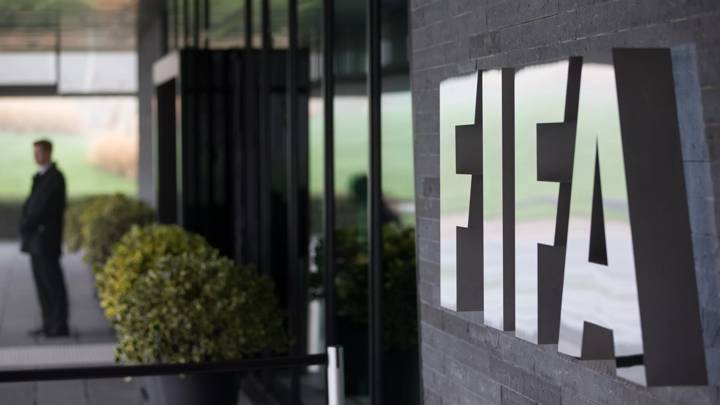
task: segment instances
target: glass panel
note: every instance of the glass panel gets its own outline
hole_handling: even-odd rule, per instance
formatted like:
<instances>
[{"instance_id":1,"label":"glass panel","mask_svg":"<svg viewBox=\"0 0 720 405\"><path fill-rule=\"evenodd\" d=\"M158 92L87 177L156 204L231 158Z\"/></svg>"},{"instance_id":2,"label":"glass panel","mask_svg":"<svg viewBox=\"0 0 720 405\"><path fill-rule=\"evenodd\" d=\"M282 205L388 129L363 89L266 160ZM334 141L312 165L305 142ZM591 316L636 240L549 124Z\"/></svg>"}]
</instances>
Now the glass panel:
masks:
<instances>
[{"instance_id":1,"label":"glass panel","mask_svg":"<svg viewBox=\"0 0 720 405\"><path fill-rule=\"evenodd\" d=\"M262 47L262 4L263 0L246 0L248 1L252 1L253 27L252 47L258 49Z\"/></svg>"},{"instance_id":2,"label":"glass panel","mask_svg":"<svg viewBox=\"0 0 720 405\"><path fill-rule=\"evenodd\" d=\"M273 46L274 49L288 49L288 4L287 0L270 0L271 29L271 33ZM299 0L298 2L298 10L300 7Z\"/></svg>"},{"instance_id":3,"label":"glass panel","mask_svg":"<svg viewBox=\"0 0 720 405\"><path fill-rule=\"evenodd\" d=\"M301 219L307 226L308 238L307 255L309 259L305 267L307 271L308 289L307 326L307 353L325 353L325 309L323 295L318 293L323 280L322 271L324 264L319 262L326 257L323 251L324 212L323 205L325 192L324 183L325 168L324 163L324 105L322 97L322 81L324 77L322 70L322 19L323 13L322 2L315 0L298 0L299 47L298 52L302 75L301 82L307 85L302 87L301 94L306 102L299 105L300 120L307 119L308 131L306 142L306 156L300 158L306 162L308 200L309 204ZM325 403L325 367L313 366L307 369L302 378L302 398L305 403Z\"/></svg>"},{"instance_id":4,"label":"glass panel","mask_svg":"<svg viewBox=\"0 0 720 405\"><path fill-rule=\"evenodd\" d=\"M309 238L308 255L310 259L307 266L309 295L307 326L307 352L312 353L325 352L324 325L324 307L322 297L312 292L319 292L322 278L320 270L324 265L318 262L325 259L324 253L318 250L323 248L322 238L323 234L324 170L324 105L322 95L322 38L321 34L323 9L321 2L314 0L299 0L298 5L299 47L298 52L301 63L305 66L299 70L310 75L301 79L305 84L309 80L308 85L300 92L308 95L308 103L300 105L299 112L301 119L307 119L309 130L307 144L307 156L303 157L307 164L309 199L308 211L302 214L308 226ZM321 368L313 367L311 371L313 375L319 373Z\"/></svg>"},{"instance_id":5,"label":"glass panel","mask_svg":"<svg viewBox=\"0 0 720 405\"><path fill-rule=\"evenodd\" d=\"M367 279L368 273L367 214L369 149L368 126L368 109L366 65L364 58L347 59L346 55L365 55L367 51L366 44L366 11L364 5L357 7L358 2L350 0L336 1L336 95L334 104L335 112L335 182L337 207L336 220L336 286L337 292L336 309L337 319L336 324L338 341L345 349L346 391L349 398L366 397L368 392L368 352Z\"/></svg>"},{"instance_id":6,"label":"glass panel","mask_svg":"<svg viewBox=\"0 0 720 405\"><path fill-rule=\"evenodd\" d=\"M178 12L179 4L178 0L166 0L166 26L167 44L168 52L179 48L180 22L178 19Z\"/></svg>"},{"instance_id":7,"label":"glass panel","mask_svg":"<svg viewBox=\"0 0 720 405\"><path fill-rule=\"evenodd\" d=\"M133 52L63 52L60 57L60 78L59 89L60 93L124 92L130 93L137 91L137 54Z\"/></svg>"},{"instance_id":8,"label":"glass panel","mask_svg":"<svg viewBox=\"0 0 720 405\"><path fill-rule=\"evenodd\" d=\"M177 35L178 39L178 49L189 45L187 41L188 41L188 37L189 29L187 17L187 8L190 0L176 0L177 7L175 15L177 22L178 31Z\"/></svg>"},{"instance_id":9,"label":"glass panel","mask_svg":"<svg viewBox=\"0 0 720 405\"><path fill-rule=\"evenodd\" d=\"M412 128L411 105L411 96L409 90L400 90L383 92L381 99L382 107L382 158L383 212L383 223L395 222L413 227L415 222Z\"/></svg>"},{"instance_id":10,"label":"glass panel","mask_svg":"<svg viewBox=\"0 0 720 405\"><path fill-rule=\"evenodd\" d=\"M421 391L419 384L417 307L417 294L415 248L415 192L412 121L412 100L409 83L409 63L406 49L408 30L408 2L382 2L381 64L382 68L381 120L382 190L383 257L382 262L384 275L383 302L384 307L382 323L383 329L384 375L396 382L383 393L383 403L394 404L414 404L422 402L417 394Z\"/></svg>"},{"instance_id":11,"label":"glass panel","mask_svg":"<svg viewBox=\"0 0 720 405\"><path fill-rule=\"evenodd\" d=\"M221 0L215 1L210 1L210 26L208 34L209 47L215 49L242 47L245 43L245 1Z\"/></svg>"},{"instance_id":12,"label":"glass panel","mask_svg":"<svg viewBox=\"0 0 720 405\"><path fill-rule=\"evenodd\" d=\"M2 68L0 76L0 85L52 85L56 83L56 55L51 52L2 52L0 55L0 65Z\"/></svg>"},{"instance_id":13,"label":"glass panel","mask_svg":"<svg viewBox=\"0 0 720 405\"><path fill-rule=\"evenodd\" d=\"M72 200L95 194L119 192L135 195L136 187L135 179L137 158L137 103L133 97L15 97L0 99L0 135L4 147L0 161L0 175L5 176L0 183L0 200L21 200L30 189L32 176L36 172L32 154L32 142L44 136L54 142L53 158L64 171L67 178L68 199ZM15 236L15 224L8 229Z\"/></svg>"}]
</instances>

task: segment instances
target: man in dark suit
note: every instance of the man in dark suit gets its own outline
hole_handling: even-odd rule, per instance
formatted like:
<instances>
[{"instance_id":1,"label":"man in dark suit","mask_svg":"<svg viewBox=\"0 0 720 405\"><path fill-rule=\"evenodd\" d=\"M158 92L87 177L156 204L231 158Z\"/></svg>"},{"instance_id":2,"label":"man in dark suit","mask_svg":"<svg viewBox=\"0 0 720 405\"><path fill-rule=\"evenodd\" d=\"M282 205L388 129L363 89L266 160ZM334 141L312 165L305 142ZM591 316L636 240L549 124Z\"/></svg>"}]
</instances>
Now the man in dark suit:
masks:
<instances>
[{"instance_id":1,"label":"man in dark suit","mask_svg":"<svg viewBox=\"0 0 720 405\"><path fill-rule=\"evenodd\" d=\"M42 313L42 328L30 332L33 336L60 337L69 335L68 322L67 297L64 278L60 264L64 213L66 202L66 189L64 176L52 161L52 143L47 140L39 140L34 143L34 157L39 169L33 178L31 193L23 205L20 227L21 241L21 250L30 255L33 274Z\"/></svg>"}]
</instances>

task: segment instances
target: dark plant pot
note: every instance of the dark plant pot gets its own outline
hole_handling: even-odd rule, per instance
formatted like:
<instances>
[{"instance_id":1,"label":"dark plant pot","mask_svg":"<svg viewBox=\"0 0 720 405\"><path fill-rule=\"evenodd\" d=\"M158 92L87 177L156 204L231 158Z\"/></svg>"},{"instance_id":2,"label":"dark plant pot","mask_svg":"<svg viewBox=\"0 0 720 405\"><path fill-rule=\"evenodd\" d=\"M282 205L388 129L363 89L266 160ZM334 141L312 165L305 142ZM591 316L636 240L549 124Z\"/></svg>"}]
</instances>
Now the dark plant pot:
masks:
<instances>
[{"instance_id":1,"label":"dark plant pot","mask_svg":"<svg viewBox=\"0 0 720 405\"><path fill-rule=\"evenodd\" d=\"M420 404L419 366L418 351L408 350L406 351L392 351L384 353L384 370L385 380L383 396L383 402L386 404L405 404L409 405Z\"/></svg>"},{"instance_id":2,"label":"dark plant pot","mask_svg":"<svg viewBox=\"0 0 720 405\"><path fill-rule=\"evenodd\" d=\"M414 350L386 351L383 358L385 380L384 403L393 404L413 405L420 403L419 366L418 352ZM337 333L339 341L344 349L345 371L345 394L350 397L367 395L369 387L368 350L368 329L340 318L337 322Z\"/></svg>"},{"instance_id":3,"label":"dark plant pot","mask_svg":"<svg viewBox=\"0 0 720 405\"><path fill-rule=\"evenodd\" d=\"M345 391L347 396L353 396L366 395L368 392L368 329L342 318L338 318L336 322L338 342L343 346L345 370Z\"/></svg>"},{"instance_id":4,"label":"dark plant pot","mask_svg":"<svg viewBox=\"0 0 720 405\"><path fill-rule=\"evenodd\" d=\"M213 374L204 374L180 376L160 376L144 378L144 385L150 404L155 405L203 405L207 404L228 405L236 405L238 400L239 381L235 373L215 373Z\"/></svg>"}]
</instances>

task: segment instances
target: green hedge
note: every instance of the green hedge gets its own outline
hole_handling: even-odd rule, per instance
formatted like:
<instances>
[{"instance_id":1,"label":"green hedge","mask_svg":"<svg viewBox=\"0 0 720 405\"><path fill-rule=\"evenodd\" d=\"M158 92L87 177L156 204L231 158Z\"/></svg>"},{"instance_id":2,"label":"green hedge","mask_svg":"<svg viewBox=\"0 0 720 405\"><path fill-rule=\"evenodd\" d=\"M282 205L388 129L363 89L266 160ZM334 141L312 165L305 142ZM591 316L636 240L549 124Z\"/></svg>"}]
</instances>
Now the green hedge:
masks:
<instances>
[{"instance_id":1,"label":"green hedge","mask_svg":"<svg viewBox=\"0 0 720 405\"><path fill-rule=\"evenodd\" d=\"M150 362L179 363L232 360L258 353L265 349L283 350L288 342L283 327L283 316L279 309L273 291L273 284L268 278L256 275L252 270L236 267L230 259L218 257L210 258L186 252L178 255L169 255L159 258L134 284L125 297L126 307L116 326L121 334L116 354L118 360L131 363L146 363Z\"/></svg>"},{"instance_id":2,"label":"green hedge","mask_svg":"<svg viewBox=\"0 0 720 405\"><path fill-rule=\"evenodd\" d=\"M65 211L64 239L66 247L69 251L74 252L84 250L84 261L94 267L101 267L109 257L116 242L134 225L142 225L150 223L154 220L154 211L142 201L120 194L87 197L71 202Z\"/></svg>"},{"instance_id":3,"label":"green hedge","mask_svg":"<svg viewBox=\"0 0 720 405\"><path fill-rule=\"evenodd\" d=\"M71 201L67 206L64 217L64 237L63 237L66 248L71 252L78 252L83 246L83 225L81 219L82 214L88 205L101 196L93 196Z\"/></svg>"},{"instance_id":4,"label":"green hedge","mask_svg":"<svg viewBox=\"0 0 720 405\"><path fill-rule=\"evenodd\" d=\"M137 279L144 275L155 263L161 257L188 253L204 259L216 259L219 255L218 251L210 246L202 236L187 232L178 226L170 225L153 224L142 227L133 226L120 240L115 246L113 254L104 266L95 268L96 283L100 294L101 304L108 319L114 322L119 321L127 310L125 298Z\"/></svg>"}]
</instances>

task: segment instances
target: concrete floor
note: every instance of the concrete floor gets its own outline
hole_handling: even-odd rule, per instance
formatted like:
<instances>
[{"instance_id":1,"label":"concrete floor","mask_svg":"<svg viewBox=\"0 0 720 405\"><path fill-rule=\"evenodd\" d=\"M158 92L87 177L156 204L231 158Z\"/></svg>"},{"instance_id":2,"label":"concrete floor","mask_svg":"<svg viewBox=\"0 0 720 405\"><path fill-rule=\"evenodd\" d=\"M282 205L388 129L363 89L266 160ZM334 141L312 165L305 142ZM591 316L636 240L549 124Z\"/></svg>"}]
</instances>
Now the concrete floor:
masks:
<instances>
[{"instance_id":1,"label":"concrete floor","mask_svg":"<svg viewBox=\"0 0 720 405\"><path fill-rule=\"evenodd\" d=\"M95 295L92 274L77 254L65 255L62 260L69 295L71 337L58 339L33 339L26 332L40 325L40 313L28 257L19 253L17 241L0 241L0 368L35 367L48 366L113 363L114 332L103 316ZM109 379L92 380L54 381L0 384L0 405L87 405L142 404L143 400L137 380Z\"/></svg>"},{"instance_id":2,"label":"concrete floor","mask_svg":"<svg viewBox=\"0 0 720 405\"><path fill-rule=\"evenodd\" d=\"M115 341L113 330L103 315L96 298L93 277L89 268L83 263L79 254L66 254L61 258L68 292L70 317L71 337L59 339L32 339L26 332L40 325L40 312L28 256L19 253L17 242L0 242L0 347L48 344L110 343Z\"/></svg>"},{"instance_id":3,"label":"concrete floor","mask_svg":"<svg viewBox=\"0 0 720 405\"><path fill-rule=\"evenodd\" d=\"M102 313L95 294L93 277L89 268L83 263L80 254L65 254L62 261L69 299L71 337L58 339L32 339L27 332L40 326L40 313L28 257L19 252L17 241L0 241L0 369L35 368L67 366L114 364L113 356L115 343L114 332ZM109 379L8 383L0 383L0 405L142 405L147 403L142 391L143 378L127 379ZM304 377L304 400L306 404L324 404L324 379L309 374ZM267 398L251 400L249 396L241 391L238 405L276 404ZM349 404L362 404L362 402L349 402Z\"/></svg>"}]
</instances>

